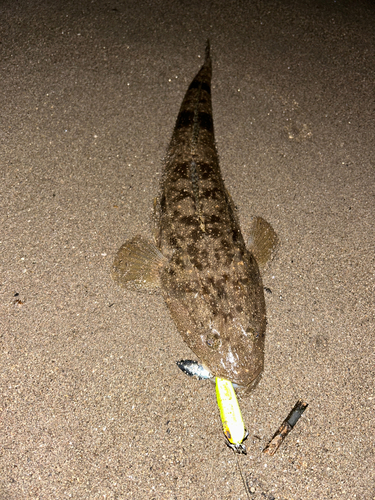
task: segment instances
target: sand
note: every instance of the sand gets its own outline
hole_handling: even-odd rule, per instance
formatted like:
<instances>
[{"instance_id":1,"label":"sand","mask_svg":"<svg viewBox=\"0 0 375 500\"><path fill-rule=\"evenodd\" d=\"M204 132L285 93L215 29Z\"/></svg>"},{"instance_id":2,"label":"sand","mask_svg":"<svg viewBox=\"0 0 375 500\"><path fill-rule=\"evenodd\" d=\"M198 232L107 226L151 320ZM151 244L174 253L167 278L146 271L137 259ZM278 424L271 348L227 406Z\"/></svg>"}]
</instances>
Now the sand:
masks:
<instances>
[{"instance_id":1,"label":"sand","mask_svg":"<svg viewBox=\"0 0 375 500\"><path fill-rule=\"evenodd\" d=\"M375 4L366 0L202 1L15 1L3 0L0 9L1 95L0 216L1 265L0 370L0 499L247 499L233 452L225 444L212 383L190 379L176 368L176 360L194 357L182 341L160 296L120 290L110 279L110 267L117 249L126 239L139 234L149 238L153 199L157 196L162 162L184 93L202 62L206 38L211 40L213 64L213 102L215 131L223 176L237 207L245 237L254 214L270 221L281 239L280 251L264 276L268 316L265 370L259 387L239 402L249 434L247 455L239 458L253 500L374 499L374 204L374 134ZM261 452L299 397L310 405L273 458Z\"/></svg>"}]
</instances>

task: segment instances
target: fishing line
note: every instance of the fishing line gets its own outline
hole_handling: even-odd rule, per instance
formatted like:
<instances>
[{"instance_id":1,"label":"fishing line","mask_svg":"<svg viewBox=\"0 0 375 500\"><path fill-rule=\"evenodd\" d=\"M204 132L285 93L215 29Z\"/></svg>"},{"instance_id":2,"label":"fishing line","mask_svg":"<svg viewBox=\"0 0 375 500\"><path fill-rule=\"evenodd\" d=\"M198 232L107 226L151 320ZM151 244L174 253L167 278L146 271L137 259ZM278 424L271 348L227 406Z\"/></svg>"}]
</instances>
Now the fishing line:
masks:
<instances>
[{"instance_id":1,"label":"fishing line","mask_svg":"<svg viewBox=\"0 0 375 500\"><path fill-rule=\"evenodd\" d=\"M240 465L238 453L233 450L234 452L235 453L237 466L240 473L241 477L245 490L246 494L248 499L251 500L250 491L243 473L242 469Z\"/></svg>"}]
</instances>

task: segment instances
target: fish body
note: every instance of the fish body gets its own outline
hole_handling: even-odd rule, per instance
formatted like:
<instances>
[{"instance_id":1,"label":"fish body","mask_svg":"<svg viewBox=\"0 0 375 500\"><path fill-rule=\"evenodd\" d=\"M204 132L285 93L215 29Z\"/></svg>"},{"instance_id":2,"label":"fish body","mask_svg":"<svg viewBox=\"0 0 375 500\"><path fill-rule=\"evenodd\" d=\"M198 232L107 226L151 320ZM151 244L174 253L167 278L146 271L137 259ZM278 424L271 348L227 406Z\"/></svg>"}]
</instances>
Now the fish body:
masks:
<instances>
[{"instance_id":1,"label":"fish body","mask_svg":"<svg viewBox=\"0 0 375 500\"><path fill-rule=\"evenodd\" d=\"M234 205L222 178L214 136L211 96L211 79L212 67L208 44L205 61L190 85L183 100L164 163L164 170L159 197L156 202L153 220L154 243L149 243L138 237L124 244L120 249L115 260L112 276L122 286L135 285L148 288L159 287L182 338L213 376L228 380L241 387L252 388L258 380L263 370L266 323L266 311L261 275L254 253L246 247ZM268 224L267 231L273 231Z\"/></svg>"}]
</instances>

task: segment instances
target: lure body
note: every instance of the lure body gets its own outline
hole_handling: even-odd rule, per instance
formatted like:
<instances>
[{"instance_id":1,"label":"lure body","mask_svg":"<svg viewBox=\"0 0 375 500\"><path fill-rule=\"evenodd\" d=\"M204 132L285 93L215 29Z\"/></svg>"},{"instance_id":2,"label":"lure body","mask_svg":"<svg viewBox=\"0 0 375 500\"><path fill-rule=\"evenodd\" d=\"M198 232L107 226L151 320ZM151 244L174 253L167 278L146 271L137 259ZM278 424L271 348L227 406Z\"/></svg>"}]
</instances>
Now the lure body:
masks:
<instances>
[{"instance_id":1,"label":"lure body","mask_svg":"<svg viewBox=\"0 0 375 500\"><path fill-rule=\"evenodd\" d=\"M216 395L223 427L224 434L227 440L227 445L237 452L246 454L246 448L243 442L248 436L243 420L241 412L233 385L230 381L217 377L216 378Z\"/></svg>"}]
</instances>

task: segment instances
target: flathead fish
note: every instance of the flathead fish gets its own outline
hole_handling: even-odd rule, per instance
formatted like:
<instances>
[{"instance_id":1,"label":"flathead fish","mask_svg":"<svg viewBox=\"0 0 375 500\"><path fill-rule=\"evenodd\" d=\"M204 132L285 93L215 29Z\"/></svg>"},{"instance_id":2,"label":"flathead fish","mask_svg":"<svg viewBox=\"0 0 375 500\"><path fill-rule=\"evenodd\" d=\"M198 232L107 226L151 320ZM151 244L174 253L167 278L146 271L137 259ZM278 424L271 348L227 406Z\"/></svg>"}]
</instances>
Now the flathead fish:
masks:
<instances>
[{"instance_id":1,"label":"flathead fish","mask_svg":"<svg viewBox=\"0 0 375 500\"><path fill-rule=\"evenodd\" d=\"M235 207L222 179L214 136L211 96L211 81L212 65L208 43L204 64L189 86L180 109L172 137L164 162L164 169L159 196L154 204L152 242L138 236L128 241L119 249L112 268L112 277L120 286L151 290L160 290L181 336L212 376L223 378L249 390L256 385L263 370L266 314L262 280L259 268L270 258L277 243L277 237L271 226L261 218L254 218L251 233L251 245L247 248L241 231Z\"/></svg>"}]
</instances>

